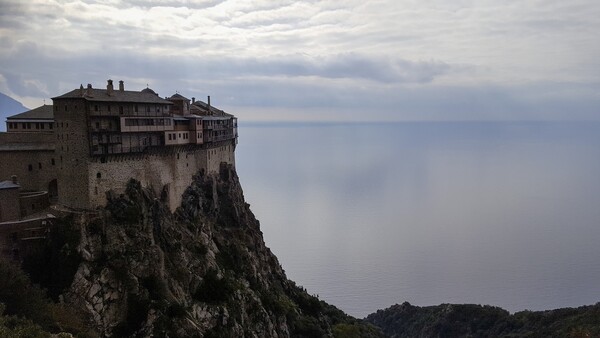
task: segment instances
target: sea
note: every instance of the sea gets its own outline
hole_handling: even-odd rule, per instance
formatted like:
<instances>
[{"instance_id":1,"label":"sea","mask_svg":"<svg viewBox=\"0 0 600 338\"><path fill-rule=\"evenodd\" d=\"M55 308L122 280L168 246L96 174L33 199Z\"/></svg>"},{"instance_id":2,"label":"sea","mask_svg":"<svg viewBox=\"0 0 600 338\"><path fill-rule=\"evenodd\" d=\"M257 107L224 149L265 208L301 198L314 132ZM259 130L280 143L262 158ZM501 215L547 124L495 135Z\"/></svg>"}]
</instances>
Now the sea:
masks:
<instances>
[{"instance_id":1,"label":"sea","mask_svg":"<svg viewBox=\"0 0 600 338\"><path fill-rule=\"evenodd\" d=\"M240 122L236 166L247 201L260 222L266 243L278 258L289 278L323 300L358 318L397 303L407 302L420 306L454 303L488 304L501 307L511 312L581 306L600 303L600 122L409 122L387 123L294 123Z\"/></svg>"}]
</instances>

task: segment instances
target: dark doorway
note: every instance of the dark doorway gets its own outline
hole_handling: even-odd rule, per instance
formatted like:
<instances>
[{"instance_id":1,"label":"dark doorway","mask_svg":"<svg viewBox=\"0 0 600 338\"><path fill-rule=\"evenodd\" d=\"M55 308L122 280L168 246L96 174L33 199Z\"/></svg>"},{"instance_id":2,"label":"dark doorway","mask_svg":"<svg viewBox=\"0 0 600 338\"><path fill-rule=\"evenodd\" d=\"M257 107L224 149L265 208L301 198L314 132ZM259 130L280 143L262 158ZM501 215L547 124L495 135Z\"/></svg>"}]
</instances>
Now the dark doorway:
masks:
<instances>
[{"instance_id":1,"label":"dark doorway","mask_svg":"<svg viewBox=\"0 0 600 338\"><path fill-rule=\"evenodd\" d=\"M58 199L58 194L57 179L53 179L53 180L49 182L48 187L48 196L51 203L54 204Z\"/></svg>"}]
</instances>

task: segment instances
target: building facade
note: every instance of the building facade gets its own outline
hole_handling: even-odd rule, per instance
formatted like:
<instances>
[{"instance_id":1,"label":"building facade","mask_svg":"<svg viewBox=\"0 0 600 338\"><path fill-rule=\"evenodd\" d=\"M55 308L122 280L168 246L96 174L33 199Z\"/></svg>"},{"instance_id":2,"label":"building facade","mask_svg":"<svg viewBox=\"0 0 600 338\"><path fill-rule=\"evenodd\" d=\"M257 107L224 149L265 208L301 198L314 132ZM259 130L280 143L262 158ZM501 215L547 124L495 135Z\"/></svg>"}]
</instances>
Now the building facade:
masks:
<instances>
[{"instance_id":1,"label":"building facade","mask_svg":"<svg viewBox=\"0 0 600 338\"><path fill-rule=\"evenodd\" d=\"M235 165L234 153L237 142L237 118L211 106L209 97L208 103L188 99L178 94L163 99L149 88L138 91L126 91L122 80L115 89L109 79L106 88L93 88L90 84L53 98L53 106L44 106L7 119L7 135L0 135L0 163L12 148L12 156L22 157L12 163L0 167L0 180L5 176L18 175L23 188L33 190L48 190L56 184L56 194L59 204L75 209L93 209L106 205L106 193L111 190L117 193L123 192L127 181L131 178L139 180L143 185L151 187L159 194L166 194L172 211L179 206L183 192L191 182L194 174L200 171L217 171L221 162ZM35 134L38 138L29 145L29 151L15 140ZM37 175L47 167L48 175L41 178ZM32 121L22 121L28 116ZM3 136L8 142L2 142Z\"/></svg>"}]
</instances>

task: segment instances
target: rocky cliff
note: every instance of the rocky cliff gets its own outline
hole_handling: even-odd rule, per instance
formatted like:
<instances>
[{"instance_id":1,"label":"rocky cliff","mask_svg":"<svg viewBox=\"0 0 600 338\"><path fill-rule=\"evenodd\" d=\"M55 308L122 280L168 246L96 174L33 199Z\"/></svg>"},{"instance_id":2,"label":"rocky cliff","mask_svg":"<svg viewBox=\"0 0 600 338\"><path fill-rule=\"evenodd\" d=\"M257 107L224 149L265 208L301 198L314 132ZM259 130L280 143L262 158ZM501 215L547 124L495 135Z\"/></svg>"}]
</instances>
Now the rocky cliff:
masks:
<instances>
[{"instance_id":1,"label":"rocky cliff","mask_svg":"<svg viewBox=\"0 0 600 338\"><path fill-rule=\"evenodd\" d=\"M265 245L259 224L244 199L238 177L231 166L222 166L219 174L197 174L184 195L181 207L172 214L165 203L165 192L159 197L133 179L128 184L124 195L109 194L107 207L96 214L71 215L63 220L41 255L28 259L27 269L33 272L32 278L48 289L51 296L77 310L100 336L175 337L379 337L380 333L371 326L348 316L334 307L310 295L287 278L277 259ZM63 271L59 274L39 272L44 270ZM77 236L63 236L70 231L77 232Z\"/></svg>"}]
</instances>

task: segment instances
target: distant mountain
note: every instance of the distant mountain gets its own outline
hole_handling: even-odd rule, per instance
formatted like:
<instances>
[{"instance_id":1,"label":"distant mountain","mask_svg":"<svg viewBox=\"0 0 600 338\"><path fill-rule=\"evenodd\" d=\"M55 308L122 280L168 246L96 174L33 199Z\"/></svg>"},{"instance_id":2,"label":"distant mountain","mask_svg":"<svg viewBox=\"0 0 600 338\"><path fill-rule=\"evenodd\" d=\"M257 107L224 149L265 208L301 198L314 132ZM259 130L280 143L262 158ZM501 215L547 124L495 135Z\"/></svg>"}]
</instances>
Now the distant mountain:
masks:
<instances>
[{"instance_id":1,"label":"distant mountain","mask_svg":"<svg viewBox=\"0 0 600 338\"><path fill-rule=\"evenodd\" d=\"M25 107L23 104L4 94L0 92L0 131L6 131L6 125L5 123L6 117L10 116L29 110L29 108Z\"/></svg>"}]
</instances>

